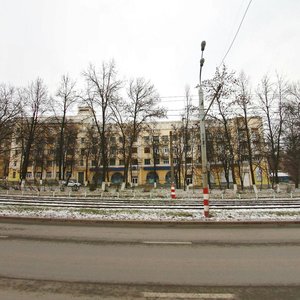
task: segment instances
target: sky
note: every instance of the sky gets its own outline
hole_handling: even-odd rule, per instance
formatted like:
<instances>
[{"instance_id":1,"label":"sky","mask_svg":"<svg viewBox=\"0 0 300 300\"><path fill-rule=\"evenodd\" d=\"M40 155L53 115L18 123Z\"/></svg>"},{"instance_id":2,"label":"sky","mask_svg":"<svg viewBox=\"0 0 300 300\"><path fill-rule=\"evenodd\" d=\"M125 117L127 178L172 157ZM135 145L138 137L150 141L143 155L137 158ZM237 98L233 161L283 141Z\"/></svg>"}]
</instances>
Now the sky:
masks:
<instances>
[{"instance_id":1,"label":"sky","mask_svg":"<svg viewBox=\"0 0 300 300\"><path fill-rule=\"evenodd\" d=\"M175 107L175 116L183 103L183 97L186 85L190 85L192 94L197 95L196 87L199 76L199 62L201 54L201 41L205 40L207 44L204 52L205 64L203 68L203 79L210 79L220 64L232 41L250 0L85 0L0 0L0 82L17 86L26 86L38 77L42 78L48 87L49 93L54 95L62 75L68 74L81 85L83 81L81 74L91 63L98 67L105 61L115 60L119 78L123 80L139 77L144 77L155 85L166 106ZM300 48L299 30L300 26L300 0L253 0L234 43L225 60L226 65L238 73L243 70L249 77L254 88L266 73L273 77L276 71L292 81L298 81L300 66L299 58Z\"/></svg>"}]
</instances>

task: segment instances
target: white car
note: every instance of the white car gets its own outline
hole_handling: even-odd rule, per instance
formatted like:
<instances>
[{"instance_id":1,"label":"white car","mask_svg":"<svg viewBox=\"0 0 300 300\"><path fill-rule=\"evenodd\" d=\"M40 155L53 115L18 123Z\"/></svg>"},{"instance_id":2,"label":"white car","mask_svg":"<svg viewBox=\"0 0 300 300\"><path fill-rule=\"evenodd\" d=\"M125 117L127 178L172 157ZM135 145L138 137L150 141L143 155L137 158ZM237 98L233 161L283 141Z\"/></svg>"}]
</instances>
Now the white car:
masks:
<instances>
[{"instance_id":1,"label":"white car","mask_svg":"<svg viewBox=\"0 0 300 300\"><path fill-rule=\"evenodd\" d=\"M68 182L66 181L62 181L62 184L69 187L80 187L81 185L82 184L73 180L69 180Z\"/></svg>"}]
</instances>

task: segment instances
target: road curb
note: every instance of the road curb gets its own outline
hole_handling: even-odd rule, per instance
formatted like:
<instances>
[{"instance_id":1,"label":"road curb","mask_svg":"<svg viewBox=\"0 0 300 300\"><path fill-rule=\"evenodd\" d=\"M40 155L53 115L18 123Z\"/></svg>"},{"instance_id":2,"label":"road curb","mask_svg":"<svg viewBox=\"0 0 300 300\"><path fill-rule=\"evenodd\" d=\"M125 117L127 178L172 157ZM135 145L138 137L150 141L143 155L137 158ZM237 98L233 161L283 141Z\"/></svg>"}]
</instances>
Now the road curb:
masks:
<instances>
[{"instance_id":1,"label":"road curb","mask_svg":"<svg viewBox=\"0 0 300 300\"><path fill-rule=\"evenodd\" d=\"M154 221L134 220L105 220L83 219L71 219L49 218L18 217L2 216L0 218L0 222L9 222L13 223L19 221L17 222L30 223L45 223L56 224L85 225L123 225L152 225L181 226L215 226L222 225L220 226L233 225L276 225L280 226L289 225L300 225L300 221L293 221L289 220L285 221L281 220L277 221L271 220L259 220L233 221L212 221L208 220L190 221L170 221L168 220L164 221L152 220Z\"/></svg>"}]
</instances>

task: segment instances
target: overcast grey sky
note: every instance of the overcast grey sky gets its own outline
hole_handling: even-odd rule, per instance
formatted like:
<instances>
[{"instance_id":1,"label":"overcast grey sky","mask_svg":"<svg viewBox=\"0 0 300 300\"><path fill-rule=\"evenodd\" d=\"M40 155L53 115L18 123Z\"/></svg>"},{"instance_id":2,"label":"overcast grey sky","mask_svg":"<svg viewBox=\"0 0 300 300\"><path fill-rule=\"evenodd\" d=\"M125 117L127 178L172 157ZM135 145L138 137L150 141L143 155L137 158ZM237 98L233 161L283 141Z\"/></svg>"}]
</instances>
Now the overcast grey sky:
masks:
<instances>
[{"instance_id":1,"label":"overcast grey sky","mask_svg":"<svg viewBox=\"0 0 300 300\"><path fill-rule=\"evenodd\" d=\"M49 88L49 92L53 94L62 75L68 73L80 82L80 73L91 63L99 65L103 62L114 58L121 78L126 79L141 76L153 81L161 96L174 96L183 95L186 84L194 87L197 83L199 70L200 46L202 40L206 40L205 63L203 74L204 79L211 77L228 49L246 8L250 0L91 0L0 0L0 82L10 83L19 86L24 86L39 76L44 79ZM276 70L291 80L298 81L300 66L299 60L300 46L299 34L300 24L300 0L253 0L237 38L225 61L228 66L238 72L242 70L250 77L254 86L266 72L272 75Z\"/></svg>"}]
</instances>

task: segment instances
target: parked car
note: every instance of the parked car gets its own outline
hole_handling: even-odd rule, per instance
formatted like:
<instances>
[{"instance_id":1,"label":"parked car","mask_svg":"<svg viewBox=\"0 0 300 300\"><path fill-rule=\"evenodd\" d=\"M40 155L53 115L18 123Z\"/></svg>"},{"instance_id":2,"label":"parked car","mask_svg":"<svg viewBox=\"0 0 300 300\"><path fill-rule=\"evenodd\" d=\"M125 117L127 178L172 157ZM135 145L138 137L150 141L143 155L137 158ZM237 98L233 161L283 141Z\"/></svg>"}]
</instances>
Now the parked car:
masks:
<instances>
[{"instance_id":1,"label":"parked car","mask_svg":"<svg viewBox=\"0 0 300 300\"><path fill-rule=\"evenodd\" d=\"M81 185L82 184L74 180L69 180L68 182L66 181L62 181L62 184L69 187L80 187Z\"/></svg>"}]
</instances>

